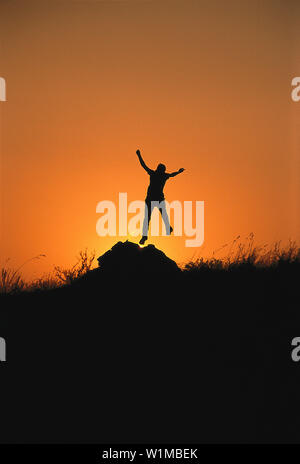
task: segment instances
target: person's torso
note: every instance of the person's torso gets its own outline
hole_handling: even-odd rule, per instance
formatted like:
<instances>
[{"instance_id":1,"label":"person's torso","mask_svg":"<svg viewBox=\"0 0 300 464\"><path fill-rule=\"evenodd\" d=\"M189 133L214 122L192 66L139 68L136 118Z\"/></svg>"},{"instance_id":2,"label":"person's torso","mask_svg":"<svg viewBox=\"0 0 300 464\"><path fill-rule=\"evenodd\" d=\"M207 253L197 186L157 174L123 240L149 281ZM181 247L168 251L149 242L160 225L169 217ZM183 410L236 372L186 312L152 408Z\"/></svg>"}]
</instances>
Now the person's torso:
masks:
<instances>
[{"instance_id":1,"label":"person's torso","mask_svg":"<svg viewBox=\"0 0 300 464\"><path fill-rule=\"evenodd\" d=\"M155 200L163 200L164 198L163 189L168 178L167 174L163 173L157 173L155 170L154 172L150 174L150 182L147 193L147 197L152 199Z\"/></svg>"}]
</instances>

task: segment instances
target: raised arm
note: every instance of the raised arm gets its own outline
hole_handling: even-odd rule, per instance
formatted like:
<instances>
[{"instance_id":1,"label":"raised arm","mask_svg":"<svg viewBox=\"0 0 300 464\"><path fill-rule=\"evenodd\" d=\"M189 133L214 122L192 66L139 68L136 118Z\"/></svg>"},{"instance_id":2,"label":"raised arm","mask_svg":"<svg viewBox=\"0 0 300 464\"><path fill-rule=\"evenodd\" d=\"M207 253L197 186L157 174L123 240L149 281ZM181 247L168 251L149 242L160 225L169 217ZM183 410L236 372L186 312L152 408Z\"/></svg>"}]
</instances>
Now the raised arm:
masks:
<instances>
[{"instance_id":1,"label":"raised arm","mask_svg":"<svg viewBox=\"0 0 300 464\"><path fill-rule=\"evenodd\" d=\"M174 177L183 172L184 170L184 168L179 169L178 171L174 172L168 174L169 177Z\"/></svg>"},{"instance_id":2,"label":"raised arm","mask_svg":"<svg viewBox=\"0 0 300 464\"><path fill-rule=\"evenodd\" d=\"M139 159L141 166L146 170L149 175L152 171L150 168L148 168L143 159L140 153L140 150L137 150L136 153Z\"/></svg>"}]
</instances>

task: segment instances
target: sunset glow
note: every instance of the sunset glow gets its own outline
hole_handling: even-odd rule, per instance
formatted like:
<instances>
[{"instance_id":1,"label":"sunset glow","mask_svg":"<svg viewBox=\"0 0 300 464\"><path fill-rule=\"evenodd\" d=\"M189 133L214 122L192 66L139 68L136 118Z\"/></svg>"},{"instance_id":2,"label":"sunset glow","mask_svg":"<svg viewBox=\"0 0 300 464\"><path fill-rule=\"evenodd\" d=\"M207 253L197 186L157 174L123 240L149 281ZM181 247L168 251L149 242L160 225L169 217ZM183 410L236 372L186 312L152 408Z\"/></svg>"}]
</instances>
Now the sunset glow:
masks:
<instances>
[{"instance_id":1,"label":"sunset glow","mask_svg":"<svg viewBox=\"0 0 300 464\"><path fill-rule=\"evenodd\" d=\"M54 1L1 2L1 74L6 80L7 101L0 103L1 131L1 259L16 267L36 255L45 254L46 258L30 261L22 270L29 279L51 270L54 265L71 265L79 251L84 248L95 249L98 256L124 237L99 237L96 232L96 204L103 200L118 201L118 192L127 192L129 201L145 198L149 178L139 164L135 152L139 148L149 166L154 168L162 161L170 172L183 167L186 171L165 185L166 200L200 200L205 202L205 239L202 248L186 249L184 237L153 237L149 241L180 263L203 254L208 255L238 235L245 237L252 231L258 243L271 243L277 240L300 239L299 206L300 191L299 174L300 105L290 98L292 77L300 75L299 46L295 38L300 26L300 3L291 1L247 2L141 1L108 2ZM139 238L130 235L126 238L137 243Z\"/></svg>"}]
</instances>

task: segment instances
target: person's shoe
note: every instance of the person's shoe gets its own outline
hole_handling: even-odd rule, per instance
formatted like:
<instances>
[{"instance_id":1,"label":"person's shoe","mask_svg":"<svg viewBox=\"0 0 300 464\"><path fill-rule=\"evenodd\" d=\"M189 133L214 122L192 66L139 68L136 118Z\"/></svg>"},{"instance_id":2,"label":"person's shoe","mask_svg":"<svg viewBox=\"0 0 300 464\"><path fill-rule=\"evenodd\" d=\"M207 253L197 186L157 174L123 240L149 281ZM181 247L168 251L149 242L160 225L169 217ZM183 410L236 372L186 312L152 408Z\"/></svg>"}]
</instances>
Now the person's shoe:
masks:
<instances>
[{"instance_id":1,"label":"person's shoe","mask_svg":"<svg viewBox=\"0 0 300 464\"><path fill-rule=\"evenodd\" d=\"M172 234L173 230L173 229L170 225L170 236Z\"/></svg>"},{"instance_id":2,"label":"person's shoe","mask_svg":"<svg viewBox=\"0 0 300 464\"><path fill-rule=\"evenodd\" d=\"M143 245L148 238L147 236L143 236L139 242L140 245Z\"/></svg>"}]
</instances>

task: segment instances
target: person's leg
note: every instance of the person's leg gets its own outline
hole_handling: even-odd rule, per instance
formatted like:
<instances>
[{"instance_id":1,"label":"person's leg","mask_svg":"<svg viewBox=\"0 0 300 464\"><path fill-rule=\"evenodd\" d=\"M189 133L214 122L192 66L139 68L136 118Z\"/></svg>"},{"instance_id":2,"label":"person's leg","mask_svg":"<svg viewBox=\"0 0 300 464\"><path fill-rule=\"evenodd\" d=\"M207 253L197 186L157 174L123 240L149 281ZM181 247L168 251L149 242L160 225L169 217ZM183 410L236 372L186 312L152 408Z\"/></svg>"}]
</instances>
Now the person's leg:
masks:
<instances>
[{"instance_id":1,"label":"person's leg","mask_svg":"<svg viewBox=\"0 0 300 464\"><path fill-rule=\"evenodd\" d=\"M168 214L166 208L165 201L161 201L160 204L159 210L160 212L165 225L166 230L166 234L169 235L173 232L173 228L170 225Z\"/></svg>"},{"instance_id":2,"label":"person's leg","mask_svg":"<svg viewBox=\"0 0 300 464\"><path fill-rule=\"evenodd\" d=\"M151 201L147 199L145 201L145 208L143 224L142 237L142 238L139 243L142 244L147 240L148 236L148 230L152 212L151 203Z\"/></svg>"}]
</instances>

